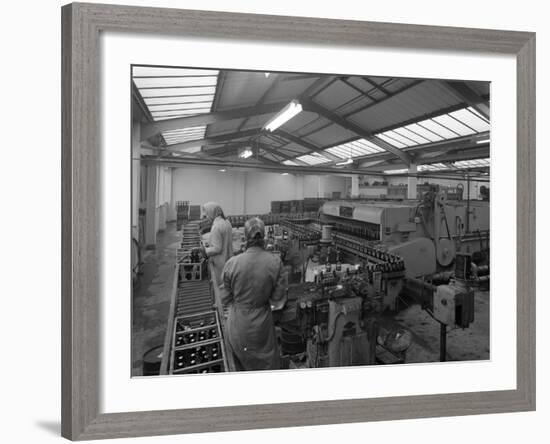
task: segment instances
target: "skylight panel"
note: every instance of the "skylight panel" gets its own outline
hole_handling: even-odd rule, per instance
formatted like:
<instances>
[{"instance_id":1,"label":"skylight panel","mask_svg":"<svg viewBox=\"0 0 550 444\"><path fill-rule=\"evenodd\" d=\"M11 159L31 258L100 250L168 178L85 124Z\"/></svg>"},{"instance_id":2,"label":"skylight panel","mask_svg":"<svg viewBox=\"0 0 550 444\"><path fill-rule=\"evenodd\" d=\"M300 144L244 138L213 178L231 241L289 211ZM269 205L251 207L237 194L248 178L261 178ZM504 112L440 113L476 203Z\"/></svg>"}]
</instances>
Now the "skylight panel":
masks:
<instances>
[{"instance_id":1,"label":"skylight panel","mask_svg":"<svg viewBox=\"0 0 550 444\"><path fill-rule=\"evenodd\" d=\"M463 169L473 168L488 167L490 166L490 159L484 158L486 159L480 159L466 160L454 162L454 165L456 168Z\"/></svg>"},{"instance_id":2,"label":"skylight panel","mask_svg":"<svg viewBox=\"0 0 550 444\"><path fill-rule=\"evenodd\" d=\"M458 137L458 134L451 131L445 127L430 119L429 119L419 122L418 121L418 125L425 128L434 133L438 135L443 139L450 139Z\"/></svg>"},{"instance_id":3,"label":"skylight panel","mask_svg":"<svg viewBox=\"0 0 550 444\"><path fill-rule=\"evenodd\" d=\"M312 153L314 154L309 154L298 157L297 159L306 163L310 165L315 165L330 162L330 160L323 156L316 153Z\"/></svg>"},{"instance_id":4,"label":"skylight panel","mask_svg":"<svg viewBox=\"0 0 550 444\"><path fill-rule=\"evenodd\" d=\"M212 86L216 87L217 80L217 76L209 77L204 77L163 77L141 78L134 78L134 82L139 89L150 88L187 87Z\"/></svg>"},{"instance_id":5,"label":"skylight panel","mask_svg":"<svg viewBox=\"0 0 550 444\"><path fill-rule=\"evenodd\" d=\"M408 138L408 139L412 140L417 144L422 144L429 143L432 141L431 140L421 136L416 133L411 131L404 127L400 128L398 128L394 130L394 132Z\"/></svg>"},{"instance_id":6,"label":"skylight panel","mask_svg":"<svg viewBox=\"0 0 550 444\"><path fill-rule=\"evenodd\" d=\"M355 147L356 147L361 151L366 154L370 154L384 151L384 149L364 139L360 139L350 143Z\"/></svg>"},{"instance_id":7,"label":"skylight panel","mask_svg":"<svg viewBox=\"0 0 550 444\"><path fill-rule=\"evenodd\" d=\"M392 145L398 148L404 148L408 146L404 144L395 139L390 137L384 133L379 133L381 134L377 134L377 138L378 137L391 145Z\"/></svg>"},{"instance_id":8,"label":"skylight panel","mask_svg":"<svg viewBox=\"0 0 550 444\"><path fill-rule=\"evenodd\" d=\"M291 160L286 160L282 162L284 165L291 166L297 166L299 165L295 162Z\"/></svg>"},{"instance_id":9,"label":"skylight panel","mask_svg":"<svg viewBox=\"0 0 550 444\"><path fill-rule=\"evenodd\" d=\"M206 94L204 95L196 95L169 97L161 98L144 98L145 103L148 107L156 105L175 104L198 103L202 103L211 104L213 100L214 96L213 94Z\"/></svg>"},{"instance_id":10,"label":"skylight panel","mask_svg":"<svg viewBox=\"0 0 550 444\"><path fill-rule=\"evenodd\" d=\"M181 76L217 76L219 72L218 70L202 69L174 68L156 67L138 66L134 66L132 72L133 77L154 77Z\"/></svg>"},{"instance_id":11,"label":"skylight panel","mask_svg":"<svg viewBox=\"0 0 550 444\"><path fill-rule=\"evenodd\" d=\"M193 140L200 140L204 138L206 127L205 125L200 125L202 126L191 127L175 130L162 132L162 136L168 145L185 142Z\"/></svg>"},{"instance_id":12,"label":"skylight panel","mask_svg":"<svg viewBox=\"0 0 550 444\"><path fill-rule=\"evenodd\" d=\"M183 110L165 111L154 111L150 114L154 117L180 116L199 114L203 114L209 112L209 108L196 108L192 109Z\"/></svg>"},{"instance_id":13,"label":"skylight panel","mask_svg":"<svg viewBox=\"0 0 550 444\"><path fill-rule=\"evenodd\" d=\"M468 107L467 109L472 113L482 120L483 120L488 123L489 123L488 119L487 119L472 107Z\"/></svg>"},{"instance_id":14,"label":"skylight panel","mask_svg":"<svg viewBox=\"0 0 550 444\"><path fill-rule=\"evenodd\" d=\"M416 134L430 142L435 142L445 140L442 136L433 132L417 123L415 123L402 127L405 129Z\"/></svg>"},{"instance_id":15,"label":"skylight panel","mask_svg":"<svg viewBox=\"0 0 550 444\"><path fill-rule=\"evenodd\" d=\"M418 171L439 171L449 169L449 167L442 163L436 163L434 164L429 164L419 165L418 167Z\"/></svg>"},{"instance_id":16,"label":"skylight panel","mask_svg":"<svg viewBox=\"0 0 550 444\"><path fill-rule=\"evenodd\" d=\"M379 147L374 144L363 139L358 139L358 140L346 143L333 147L329 148L325 150L327 152L343 159L352 158L365 155L372 154L385 151L380 147Z\"/></svg>"},{"instance_id":17,"label":"skylight panel","mask_svg":"<svg viewBox=\"0 0 550 444\"><path fill-rule=\"evenodd\" d=\"M450 113L449 115L462 122L477 132L484 132L490 130L490 125L482 118L478 114L474 112L473 108L466 108L468 109L463 109Z\"/></svg>"},{"instance_id":18,"label":"skylight panel","mask_svg":"<svg viewBox=\"0 0 550 444\"><path fill-rule=\"evenodd\" d=\"M452 117L447 114L433 118L434 121L441 124L450 130L454 132L459 136L463 136L470 135L475 133L475 131L467 126L461 123Z\"/></svg>"},{"instance_id":19,"label":"skylight panel","mask_svg":"<svg viewBox=\"0 0 550 444\"><path fill-rule=\"evenodd\" d=\"M143 88L139 90L143 98L161 97L164 98L178 96L203 95L208 94L213 95L215 92L215 87L209 86L199 86L201 87L178 88L155 89L151 88Z\"/></svg>"},{"instance_id":20,"label":"skylight panel","mask_svg":"<svg viewBox=\"0 0 550 444\"><path fill-rule=\"evenodd\" d=\"M191 103L173 104L153 105L149 105L150 112L170 111L193 110L199 108L203 108L210 109L210 101L205 103Z\"/></svg>"}]
</instances>

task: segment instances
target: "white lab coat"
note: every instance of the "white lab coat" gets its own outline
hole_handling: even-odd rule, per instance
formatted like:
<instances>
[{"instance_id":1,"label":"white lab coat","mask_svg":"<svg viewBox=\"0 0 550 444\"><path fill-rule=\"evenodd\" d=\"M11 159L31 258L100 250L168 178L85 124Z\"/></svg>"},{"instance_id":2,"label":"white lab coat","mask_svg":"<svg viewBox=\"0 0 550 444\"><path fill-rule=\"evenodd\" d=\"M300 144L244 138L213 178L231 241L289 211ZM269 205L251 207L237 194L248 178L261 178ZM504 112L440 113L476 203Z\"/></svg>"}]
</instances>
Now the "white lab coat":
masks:
<instances>
[{"instance_id":1,"label":"white lab coat","mask_svg":"<svg viewBox=\"0 0 550 444\"><path fill-rule=\"evenodd\" d=\"M212 278L214 285L219 286L221 283L221 276L223 268L228 259L233 256L232 235L232 227L230 222L220 216L219 216L214 219L210 232L210 236L208 245L205 249L206 254L210 261L212 273Z\"/></svg>"}]
</instances>

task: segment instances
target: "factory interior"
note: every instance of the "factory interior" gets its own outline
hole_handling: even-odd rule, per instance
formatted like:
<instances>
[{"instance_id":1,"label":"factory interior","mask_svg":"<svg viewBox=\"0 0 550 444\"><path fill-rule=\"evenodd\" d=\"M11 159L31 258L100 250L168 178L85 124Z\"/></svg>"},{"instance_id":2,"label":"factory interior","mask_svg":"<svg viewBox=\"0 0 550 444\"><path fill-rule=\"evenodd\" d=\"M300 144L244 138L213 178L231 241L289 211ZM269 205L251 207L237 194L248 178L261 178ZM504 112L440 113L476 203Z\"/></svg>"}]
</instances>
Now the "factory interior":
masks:
<instances>
[{"instance_id":1,"label":"factory interior","mask_svg":"<svg viewBox=\"0 0 550 444\"><path fill-rule=\"evenodd\" d=\"M246 249L245 222L256 216L264 222L264 250L281 259L284 279L284 301L271 307L281 370L368 365L395 365L490 359L490 83L474 81L284 72L244 71L134 65L131 74L132 250L132 376L179 375L227 372L238 370L227 341L228 307L223 305L211 258L198 253L209 246L213 221L205 212L204 203L216 202L231 225L233 256L243 255Z\"/></svg>"}]
</instances>

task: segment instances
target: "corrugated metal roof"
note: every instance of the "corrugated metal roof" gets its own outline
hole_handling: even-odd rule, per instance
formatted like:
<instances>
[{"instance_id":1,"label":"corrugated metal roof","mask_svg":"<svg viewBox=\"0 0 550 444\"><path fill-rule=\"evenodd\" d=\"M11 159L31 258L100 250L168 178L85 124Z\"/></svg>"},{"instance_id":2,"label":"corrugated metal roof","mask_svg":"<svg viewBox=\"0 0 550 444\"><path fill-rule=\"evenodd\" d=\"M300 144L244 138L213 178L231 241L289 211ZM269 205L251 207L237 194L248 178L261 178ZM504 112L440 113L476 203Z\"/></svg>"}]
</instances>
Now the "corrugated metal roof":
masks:
<instances>
[{"instance_id":1,"label":"corrugated metal roof","mask_svg":"<svg viewBox=\"0 0 550 444\"><path fill-rule=\"evenodd\" d=\"M363 111L354 114L348 117L349 120L372 132L378 131L382 129L408 120L417 119L421 120L424 115L432 113L435 111L448 108L452 106L460 105L461 102L445 87L441 85L439 81L431 81L429 82L423 82L404 91L396 96L391 97Z\"/></svg>"},{"instance_id":2,"label":"corrugated metal roof","mask_svg":"<svg viewBox=\"0 0 550 444\"><path fill-rule=\"evenodd\" d=\"M320 104L329 109L337 109L353 99L361 96L357 91L343 82L336 81L323 90L322 92L315 96L315 102Z\"/></svg>"},{"instance_id":3,"label":"corrugated metal roof","mask_svg":"<svg viewBox=\"0 0 550 444\"><path fill-rule=\"evenodd\" d=\"M357 137L356 134L335 124L331 124L331 125L307 136L307 139L312 141L316 145L321 147L335 145L353 138Z\"/></svg>"},{"instance_id":4,"label":"corrugated metal roof","mask_svg":"<svg viewBox=\"0 0 550 444\"><path fill-rule=\"evenodd\" d=\"M465 105L458 94L445 85L444 81L362 76L337 76L314 95L312 100L398 148L411 147L489 131L489 122L472 108L459 108ZM323 75L291 73L270 73L269 77L262 72L224 71L180 68L144 67L135 66L133 70L133 80L145 104L155 120L166 120L179 117L272 103L285 103L297 98ZM383 148L359 138L361 136L311 112L303 111L282 125L281 129L322 149L330 147L326 152L339 158L348 158L351 145L351 157L366 156L383 152ZM275 113L202 124L194 123L191 127L162 132L167 145L203 139L221 134L230 134L242 130L259 130ZM267 142L286 157L302 156L309 152L306 147L283 139L275 131ZM467 82L469 87L481 96L487 97L490 86L489 82ZM303 162L330 162L316 155L312 155ZM246 137L228 139L227 143L256 138L250 134Z\"/></svg>"},{"instance_id":5,"label":"corrugated metal roof","mask_svg":"<svg viewBox=\"0 0 550 444\"><path fill-rule=\"evenodd\" d=\"M221 111L239 107L255 105L258 100L272 84L277 77L271 74L267 79L263 73L257 72L235 71L226 71L224 77L222 89L218 93L218 99L216 111Z\"/></svg>"}]
</instances>

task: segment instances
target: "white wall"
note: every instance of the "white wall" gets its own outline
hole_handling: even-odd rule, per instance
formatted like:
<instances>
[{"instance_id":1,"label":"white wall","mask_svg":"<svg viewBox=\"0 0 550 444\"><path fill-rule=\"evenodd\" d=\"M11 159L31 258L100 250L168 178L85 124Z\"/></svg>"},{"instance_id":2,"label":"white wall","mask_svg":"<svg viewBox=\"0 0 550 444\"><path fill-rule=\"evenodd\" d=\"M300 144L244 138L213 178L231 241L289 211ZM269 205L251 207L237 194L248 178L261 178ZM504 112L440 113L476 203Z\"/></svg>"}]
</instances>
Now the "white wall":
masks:
<instances>
[{"instance_id":1,"label":"white wall","mask_svg":"<svg viewBox=\"0 0 550 444\"><path fill-rule=\"evenodd\" d=\"M332 198L334 192L340 192L340 197L344 198L350 194L351 190L351 178L342 176L319 176L320 188L320 197L328 198Z\"/></svg>"},{"instance_id":2,"label":"white wall","mask_svg":"<svg viewBox=\"0 0 550 444\"><path fill-rule=\"evenodd\" d=\"M244 173L246 178L245 199L245 214L268 213L271 211L271 201L303 199L303 177L290 174L286 175L256 171L252 171Z\"/></svg>"},{"instance_id":3,"label":"white wall","mask_svg":"<svg viewBox=\"0 0 550 444\"><path fill-rule=\"evenodd\" d=\"M201 205L206 202L213 201L217 202L223 207L225 214L243 214L244 202L244 175L240 172L233 172L230 170L224 173L215 168L190 166L188 167L174 168L173 173L173 181L172 190L174 197L173 201L189 201L191 205Z\"/></svg>"},{"instance_id":4,"label":"white wall","mask_svg":"<svg viewBox=\"0 0 550 444\"><path fill-rule=\"evenodd\" d=\"M461 183L464 187L464 193L463 195L466 199L467 187L467 181L463 180L457 181L458 180L438 179L428 178L424 179L419 177L418 182L419 185L428 182L431 184L435 184L443 186L456 187ZM470 182L470 199L479 199L480 197L479 189L484 184L487 188L490 184L488 183L480 182L472 180ZM407 184L407 178L401 177L393 177L389 176L387 180L390 185Z\"/></svg>"},{"instance_id":5,"label":"white wall","mask_svg":"<svg viewBox=\"0 0 550 444\"><path fill-rule=\"evenodd\" d=\"M172 180L173 205L180 200L188 200L191 205L199 205L209 201L219 202L227 215L266 213L271 212L271 201L292 200L298 200L308 197L331 197L333 191L340 191L344 197L350 185L350 178L337 176L298 176L291 174L285 175L260 171L230 170L221 173L218 168L189 166L173 169Z\"/></svg>"}]
</instances>

